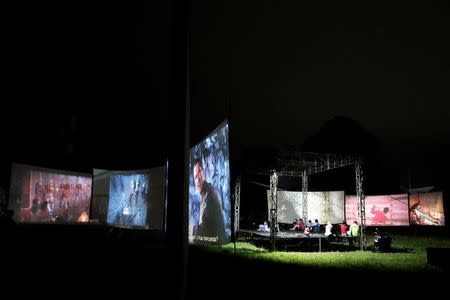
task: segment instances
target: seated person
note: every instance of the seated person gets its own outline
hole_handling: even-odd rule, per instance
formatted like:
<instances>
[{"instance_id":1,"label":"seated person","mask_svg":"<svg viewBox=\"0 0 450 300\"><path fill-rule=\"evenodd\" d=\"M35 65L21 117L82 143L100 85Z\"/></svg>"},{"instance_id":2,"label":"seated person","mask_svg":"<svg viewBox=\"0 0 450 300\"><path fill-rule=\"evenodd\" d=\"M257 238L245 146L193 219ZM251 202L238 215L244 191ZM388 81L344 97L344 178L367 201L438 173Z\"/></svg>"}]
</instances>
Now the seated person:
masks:
<instances>
[{"instance_id":1,"label":"seated person","mask_svg":"<svg viewBox=\"0 0 450 300\"><path fill-rule=\"evenodd\" d=\"M268 222L266 221L264 221L264 224L259 225L259 229L258 227L257 231L268 232L270 231L270 229L268 225Z\"/></svg>"},{"instance_id":2,"label":"seated person","mask_svg":"<svg viewBox=\"0 0 450 300\"><path fill-rule=\"evenodd\" d=\"M315 233L320 233L320 222L319 224L318 219L315 219L313 223L312 224L312 232Z\"/></svg>"},{"instance_id":3,"label":"seated person","mask_svg":"<svg viewBox=\"0 0 450 300\"><path fill-rule=\"evenodd\" d=\"M309 237L311 232L311 227L305 227L304 233L306 237Z\"/></svg>"},{"instance_id":4,"label":"seated person","mask_svg":"<svg viewBox=\"0 0 450 300\"><path fill-rule=\"evenodd\" d=\"M392 239L386 234L382 232L377 228L375 228L374 235L374 246L373 250L375 251L379 251L386 252L391 250L391 245Z\"/></svg>"},{"instance_id":5,"label":"seated person","mask_svg":"<svg viewBox=\"0 0 450 300\"><path fill-rule=\"evenodd\" d=\"M326 226L325 227L325 236L327 236L327 237L331 235L332 234L332 230L333 226L330 221L328 221Z\"/></svg>"},{"instance_id":6,"label":"seated person","mask_svg":"<svg viewBox=\"0 0 450 300\"><path fill-rule=\"evenodd\" d=\"M341 236L347 236L348 226L345 220L344 220L342 224L340 226L341 232Z\"/></svg>"},{"instance_id":7,"label":"seated person","mask_svg":"<svg viewBox=\"0 0 450 300\"><path fill-rule=\"evenodd\" d=\"M357 221L355 220L351 226L350 227L349 232L348 232L350 236L355 237L359 235L359 226Z\"/></svg>"},{"instance_id":8,"label":"seated person","mask_svg":"<svg viewBox=\"0 0 450 300\"><path fill-rule=\"evenodd\" d=\"M304 231L305 227L305 225L302 219L301 219L299 220L298 220L294 226L294 227L291 228L291 230L295 230Z\"/></svg>"}]
</instances>

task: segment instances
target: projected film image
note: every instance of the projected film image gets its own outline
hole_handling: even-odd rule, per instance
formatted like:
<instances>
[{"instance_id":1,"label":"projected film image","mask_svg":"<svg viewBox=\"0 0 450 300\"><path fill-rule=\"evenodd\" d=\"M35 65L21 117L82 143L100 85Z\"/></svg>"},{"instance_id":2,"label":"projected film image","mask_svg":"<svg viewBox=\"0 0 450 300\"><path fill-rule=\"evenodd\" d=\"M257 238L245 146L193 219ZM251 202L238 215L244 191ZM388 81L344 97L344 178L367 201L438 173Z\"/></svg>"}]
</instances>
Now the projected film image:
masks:
<instances>
[{"instance_id":1,"label":"projected film image","mask_svg":"<svg viewBox=\"0 0 450 300\"><path fill-rule=\"evenodd\" d=\"M136 226L147 227L147 217L149 197L149 176L146 174L137 174L135 175L113 175L110 177L108 210L107 223L113 225L117 225L127 227L134 227Z\"/></svg>"},{"instance_id":2,"label":"projected film image","mask_svg":"<svg viewBox=\"0 0 450 300\"><path fill-rule=\"evenodd\" d=\"M230 183L229 149L228 134L228 125L225 121L205 139L190 150L189 177L189 242L199 244L222 244L230 241L231 234L231 206Z\"/></svg>"},{"instance_id":3,"label":"projected film image","mask_svg":"<svg viewBox=\"0 0 450 300\"><path fill-rule=\"evenodd\" d=\"M366 196L365 203L366 225L369 226L409 226L408 213L408 194L398 194L395 195ZM356 196L346 196L346 202L345 206L346 210L346 220L348 224L355 220L359 222L360 218L358 212L358 200Z\"/></svg>"},{"instance_id":4,"label":"projected film image","mask_svg":"<svg viewBox=\"0 0 450 300\"><path fill-rule=\"evenodd\" d=\"M155 230L164 230L164 224L166 185L166 169L164 166L143 170L115 171L94 169L94 178L93 195L91 213L91 221L121 227L128 227Z\"/></svg>"},{"instance_id":5,"label":"projected film image","mask_svg":"<svg viewBox=\"0 0 450 300\"><path fill-rule=\"evenodd\" d=\"M17 222L46 223L54 222L65 223L88 222L91 198L91 190L92 180L90 175L76 175L73 173L62 171L44 169L25 165L13 165L11 184L10 206L15 212L15 218Z\"/></svg>"},{"instance_id":6,"label":"projected film image","mask_svg":"<svg viewBox=\"0 0 450 300\"><path fill-rule=\"evenodd\" d=\"M325 224L329 221L332 223L339 223L343 221L344 217L344 191L309 192L307 192L307 205L305 213L307 217L305 221L303 214L303 192L279 191L278 189L277 194L277 201L278 205L277 210L277 219L279 223L286 223L290 224L297 219L303 219L304 223L309 220L313 221L317 219L320 224ZM268 191L268 207L270 211L270 191Z\"/></svg>"},{"instance_id":7,"label":"projected film image","mask_svg":"<svg viewBox=\"0 0 450 300\"><path fill-rule=\"evenodd\" d=\"M423 225L444 226L445 224L444 208L443 203L443 196L442 192L433 192L431 193L427 193L414 195L410 195L410 202L409 215L410 223L414 225Z\"/></svg>"}]
</instances>

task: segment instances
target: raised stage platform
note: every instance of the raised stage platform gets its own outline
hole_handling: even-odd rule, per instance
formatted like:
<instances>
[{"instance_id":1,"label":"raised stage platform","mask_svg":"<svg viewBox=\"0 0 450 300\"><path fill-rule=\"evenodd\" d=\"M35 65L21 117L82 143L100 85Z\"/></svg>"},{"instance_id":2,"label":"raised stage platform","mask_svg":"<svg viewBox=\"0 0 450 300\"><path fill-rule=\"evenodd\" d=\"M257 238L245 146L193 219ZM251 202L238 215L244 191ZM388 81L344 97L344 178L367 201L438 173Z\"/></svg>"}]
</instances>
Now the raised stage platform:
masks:
<instances>
[{"instance_id":1,"label":"raised stage platform","mask_svg":"<svg viewBox=\"0 0 450 300\"><path fill-rule=\"evenodd\" d=\"M325 234L319 233L311 233L309 237L308 238L305 234L298 231L280 231L278 232L277 233L277 238L288 239L309 238L326 238ZM253 235L270 238L270 232L265 232L254 230L247 230L243 229L245 230L239 230L239 233L244 234L248 234Z\"/></svg>"},{"instance_id":2,"label":"raised stage platform","mask_svg":"<svg viewBox=\"0 0 450 300\"><path fill-rule=\"evenodd\" d=\"M359 248L359 236L353 237L332 235L327 237L322 233L312 233L308 236L301 232L287 230L289 231L278 231L276 237L276 241L277 249L282 250L314 251L331 250L341 249L350 250L357 247ZM256 230L250 230L242 229L237 232L237 240L240 241L249 242L263 247L270 244L270 232L264 232Z\"/></svg>"}]
</instances>

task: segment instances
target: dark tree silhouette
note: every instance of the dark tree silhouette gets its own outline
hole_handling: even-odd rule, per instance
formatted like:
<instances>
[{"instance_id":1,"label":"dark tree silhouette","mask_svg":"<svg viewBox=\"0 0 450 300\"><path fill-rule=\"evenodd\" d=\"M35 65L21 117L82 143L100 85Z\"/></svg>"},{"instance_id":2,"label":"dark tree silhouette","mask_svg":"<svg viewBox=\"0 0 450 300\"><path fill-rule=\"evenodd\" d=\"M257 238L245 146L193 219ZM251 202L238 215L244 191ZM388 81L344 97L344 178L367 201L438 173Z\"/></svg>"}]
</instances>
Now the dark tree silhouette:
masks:
<instances>
[{"instance_id":1,"label":"dark tree silhouette","mask_svg":"<svg viewBox=\"0 0 450 300\"><path fill-rule=\"evenodd\" d=\"M356 121L350 118L342 116L337 116L327 121L326 121L317 133L307 139L302 148L303 151L325 153L346 154L363 155L363 156L375 153L379 151L381 146L379 139L373 134L364 128Z\"/></svg>"}]
</instances>

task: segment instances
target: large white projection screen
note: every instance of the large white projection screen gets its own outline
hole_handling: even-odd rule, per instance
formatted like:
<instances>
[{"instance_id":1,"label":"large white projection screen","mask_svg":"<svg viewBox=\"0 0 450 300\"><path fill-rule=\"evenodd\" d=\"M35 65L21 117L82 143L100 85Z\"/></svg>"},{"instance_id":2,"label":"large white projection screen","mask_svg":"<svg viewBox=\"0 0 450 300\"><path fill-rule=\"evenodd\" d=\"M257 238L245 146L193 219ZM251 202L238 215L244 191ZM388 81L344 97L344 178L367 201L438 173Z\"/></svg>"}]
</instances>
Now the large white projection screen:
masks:
<instances>
[{"instance_id":1,"label":"large white projection screen","mask_svg":"<svg viewBox=\"0 0 450 300\"><path fill-rule=\"evenodd\" d=\"M307 192L307 220L303 220L305 221L318 219L319 223L324 224L328 221L332 223L341 223L344 219L344 191L326 191L324 192ZM291 223L298 219L302 219L303 204L302 206L303 192L281 191L277 190L277 219L279 223ZM268 207L269 211L268 215L270 215L270 191L267 191L268 199Z\"/></svg>"}]
</instances>

